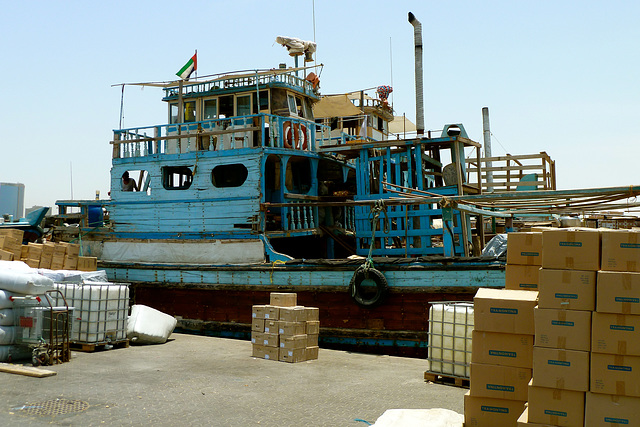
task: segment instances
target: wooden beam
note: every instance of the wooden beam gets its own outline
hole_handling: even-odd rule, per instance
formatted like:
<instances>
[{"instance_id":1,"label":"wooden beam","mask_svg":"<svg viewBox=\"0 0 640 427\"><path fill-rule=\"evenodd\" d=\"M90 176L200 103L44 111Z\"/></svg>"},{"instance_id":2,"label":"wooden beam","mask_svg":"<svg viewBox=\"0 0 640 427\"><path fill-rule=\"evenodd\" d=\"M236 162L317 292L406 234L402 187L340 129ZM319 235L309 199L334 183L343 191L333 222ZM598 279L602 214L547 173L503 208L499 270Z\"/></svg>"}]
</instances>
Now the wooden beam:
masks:
<instances>
[{"instance_id":1,"label":"wooden beam","mask_svg":"<svg viewBox=\"0 0 640 427\"><path fill-rule=\"evenodd\" d=\"M46 377L53 376L57 375L57 372L29 366L17 365L5 363L0 363L0 372L2 372L21 375L40 378Z\"/></svg>"}]
</instances>

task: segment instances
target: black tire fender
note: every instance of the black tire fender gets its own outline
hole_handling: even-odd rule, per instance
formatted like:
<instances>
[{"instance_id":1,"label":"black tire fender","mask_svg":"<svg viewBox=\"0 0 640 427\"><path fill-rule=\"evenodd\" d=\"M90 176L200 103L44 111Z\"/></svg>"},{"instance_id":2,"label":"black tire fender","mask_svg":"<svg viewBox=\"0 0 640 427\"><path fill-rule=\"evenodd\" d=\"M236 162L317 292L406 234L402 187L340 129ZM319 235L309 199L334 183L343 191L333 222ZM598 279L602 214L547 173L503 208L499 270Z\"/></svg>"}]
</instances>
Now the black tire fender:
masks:
<instances>
[{"instance_id":1,"label":"black tire fender","mask_svg":"<svg viewBox=\"0 0 640 427\"><path fill-rule=\"evenodd\" d=\"M379 306L384 300L388 292L388 283L382 272L373 268L363 269L365 268L358 268L355 272L349 284L349 294L359 306L366 308L373 308ZM371 280L375 283L376 289L375 295L368 297L363 294L362 283L366 280Z\"/></svg>"}]
</instances>

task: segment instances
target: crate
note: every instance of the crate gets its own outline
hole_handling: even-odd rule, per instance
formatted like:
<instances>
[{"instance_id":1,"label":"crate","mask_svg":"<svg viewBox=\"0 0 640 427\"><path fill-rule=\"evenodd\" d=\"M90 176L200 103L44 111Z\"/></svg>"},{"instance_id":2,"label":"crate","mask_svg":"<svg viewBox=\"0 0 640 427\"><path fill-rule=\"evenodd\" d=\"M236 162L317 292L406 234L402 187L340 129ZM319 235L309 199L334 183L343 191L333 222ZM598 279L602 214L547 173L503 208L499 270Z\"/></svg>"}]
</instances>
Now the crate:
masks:
<instances>
[{"instance_id":1,"label":"crate","mask_svg":"<svg viewBox=\"0 0 640 427\"><path fill-rule=\"evenodd\" d=\"M129 285L121 283L92 282L84 284L56 284L56 288L63 294L69 305L75 307L75 327L70 339L73 343L92 344L98 344L118 342L126 339L129 302Z\"/></svg>"},{"instance_id":2,"label":"crate","mask_svg":"<svg viewBox=\"0 0 640 427\"><path fill-rule=\"evenodd\" d=\"M429 367L427 373L454 378L461 378L468 379L470 375L472 333L474 322L474 312L473 303L467 302L436 302L431 304L429 311L428 355Z\"/></svg>"}]
</instances>

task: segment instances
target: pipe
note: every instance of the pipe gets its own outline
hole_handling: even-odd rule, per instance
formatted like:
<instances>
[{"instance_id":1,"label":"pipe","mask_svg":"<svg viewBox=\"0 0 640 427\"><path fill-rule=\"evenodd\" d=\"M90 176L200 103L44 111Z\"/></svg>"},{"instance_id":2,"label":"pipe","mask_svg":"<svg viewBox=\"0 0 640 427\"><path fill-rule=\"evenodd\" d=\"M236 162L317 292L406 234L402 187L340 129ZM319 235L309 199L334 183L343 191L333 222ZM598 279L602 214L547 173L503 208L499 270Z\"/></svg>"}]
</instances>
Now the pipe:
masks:
<instances>
[{"instance_id":1,"label":"pipe","mask_svg":"<svg viewBox=\"0 0 640 427\"><path fill-rule=\"evenodd\" d=\"M489 117L489 111L488 107L482 107L483 129L484 151L484 157L488 158L492 157L491 144L491 137ZM487 161L484 166L488 169L486 172L486 180L489 184L493 183L493 171L489 169L493 166L491 161ZM488 190L489 192L493 192L493 186L489 185Z\"/></svg>"},{"instance_id":2,"label":"pipe","mask_svg":"<svg viewBox=\"0 0 640 427\"><path fill-rule=\"evenodd\" d=\"M422 61L423 57L422 46L422 25L410 11L408 17L409 22L413 25L414 29L415 57L415 80L416 102L416 119L417 135L423 135L425 127L424 123L423 78L423 68Z\"/></svg>"}]
</instances>

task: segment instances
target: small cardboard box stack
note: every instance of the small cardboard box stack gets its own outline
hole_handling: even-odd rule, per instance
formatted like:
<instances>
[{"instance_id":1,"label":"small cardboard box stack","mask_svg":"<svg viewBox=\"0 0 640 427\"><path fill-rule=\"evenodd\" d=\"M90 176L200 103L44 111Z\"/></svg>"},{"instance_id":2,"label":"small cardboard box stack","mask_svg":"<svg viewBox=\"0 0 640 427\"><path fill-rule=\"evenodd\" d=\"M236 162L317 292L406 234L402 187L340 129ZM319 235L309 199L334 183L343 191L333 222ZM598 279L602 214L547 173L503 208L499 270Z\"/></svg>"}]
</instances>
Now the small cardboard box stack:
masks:
<instances>
[{"instance_id":1,"label":"small cardboard box stack","mask_svg":"<svg viewBox=\"0 0 640 427\"><path fill-rule=\"evenodd\" d=\"M281 293L271 292L269 305L254 305L252 312L252 344L253 348L252 355L256 357L292 363L316 359L318 359L319 309L314 307L297 306L297 293Z\"/></svg>"},{"instance_id":2,"label":"small cardboard box stack","mask_svg":"<svg viewBox=\"0 0 640 427\"><path fill-rule=\"evenodd\" d=\"M600 264L600 232L592 229L556 229L542 231L542 268L539 275L539 302L534 312L535 330L535 344L533 354L533 375L529 388L529 401L527 410L518 422L523 425L584 425L585 396L589 389L589 382L591 335L591 317L595 302L596 273Z\"/></svg>"},{"instance_id":3,"label":"small cardboard box stack","mask_svg":"<svg viewBox=\"0 0 640 427\"><path fill-rule=\"evenodd\" d=\"M472 343L470 390L464 397L465 424L471 426L491 426L514 425L524 409L528 396L528 384L531 378L534 332L534 309L537 298L537 292L521 290L493 289L480 288L474 299L474 327Z\"/></svg>"},{"instance_id":4,"label":"small cardboard box stack","mask_svg":"<svg viewBox=\"0 0 640 427\"><path fill-rule=\"evenodd\" d=\"M602 231L602 248L601 269L598 273L596 289L596 310L593 314L592 325L590 383L590 391L586 397L586 410L585 417L587 426L640 425L640 353L640 233L629 231Z\"/></svg>"},{"instance_id":5,"label":"small cardboard box stack","mask_svg":"<svg viewBox=\"0 0 640 427\"><path fill-rule=\"evenodd\" d=\"M24 232L22 230L12 229L0 229L0 260L20 260L21 256L23 236Z\"/></svg>"},{"instance_id":6,"label":"small cardboard box stack","mask_svg":"<svg viewBox=\"0 0 640 427\"><path fill-rule=\"evenodd\" d=\"M54 270L68 270L95 271L97 268L97 258L79 256L80 246L77 244L47 242L43 244L30 243L20 246L20 255L12 259L23 261L33 268L44 268ZM0 253L0 259L7 259ZM3 236L0 236L1 241ZM13 237L8 238L13 240Z\"/></svg>"},{"instance_id":7,"label":"small cardboard box stack","mask_svg":"<svg viewBox=\"0 0 640 427\"><path fill-rule=\"evenodd\" d=\"M505 284L505 289L524 290L538 290L538 276L542 258L542 234L539 232L528 232L524 233L508 233L507 258L507 264L505 272L506 283Z\"/></svg>"}]
</instances>

